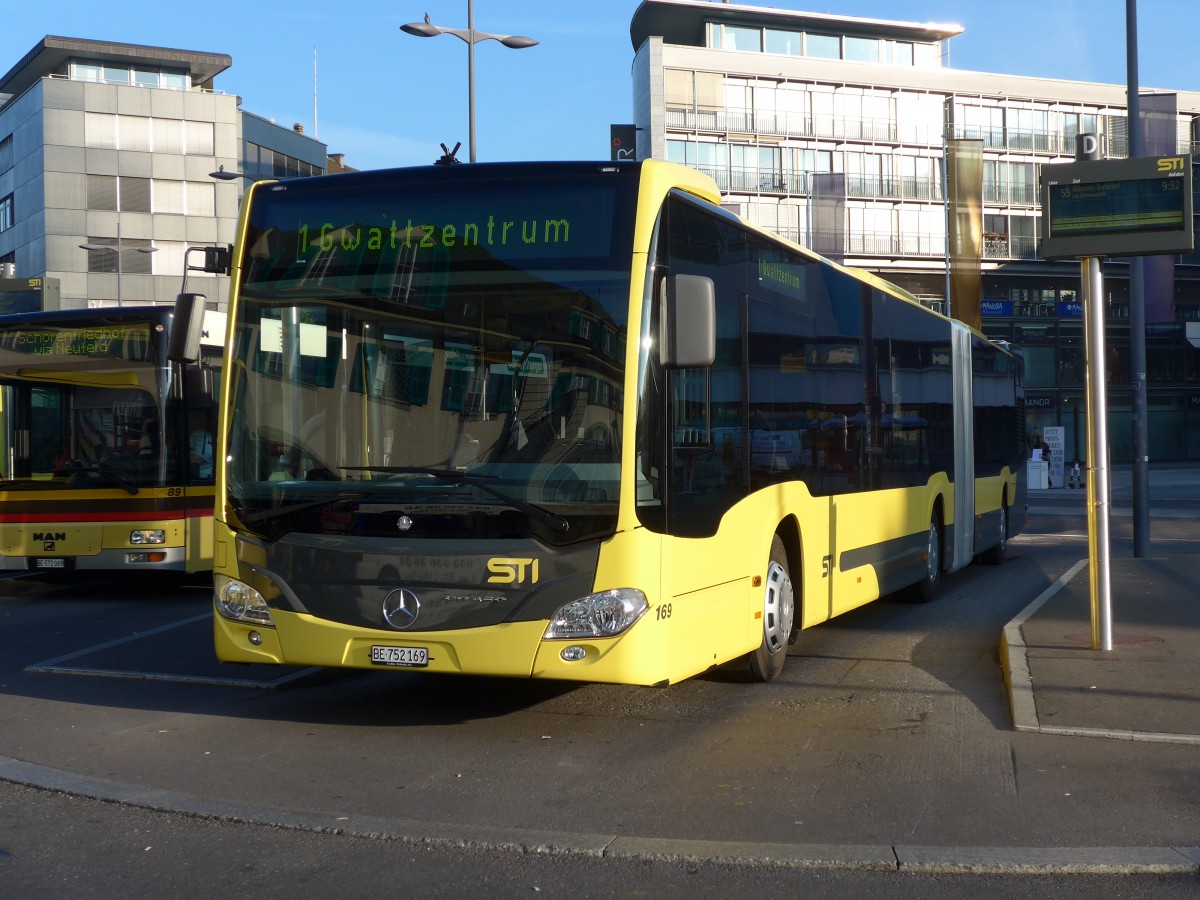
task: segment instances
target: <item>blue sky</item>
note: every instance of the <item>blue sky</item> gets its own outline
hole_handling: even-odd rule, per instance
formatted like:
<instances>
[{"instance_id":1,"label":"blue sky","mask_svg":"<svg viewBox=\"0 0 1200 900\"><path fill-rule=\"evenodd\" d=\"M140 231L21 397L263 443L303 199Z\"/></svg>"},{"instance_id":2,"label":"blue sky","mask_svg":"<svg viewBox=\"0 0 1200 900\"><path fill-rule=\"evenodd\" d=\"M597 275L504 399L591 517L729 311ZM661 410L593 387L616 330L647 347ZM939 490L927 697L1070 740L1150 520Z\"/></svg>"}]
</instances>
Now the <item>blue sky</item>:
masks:
<instances>
[{"instance_id":1,"label":"blue sky","mask_svg":"<svg viewBox=\"0 0 1200 900\"><path fill-rule=\"evenodd\" d=\"M353 3L301 0L262 4L163 5L159 0L29 2L2 0L0 70L6 71L47 34L144 44L229 54L234 65L217 79L217 89L243 96L245 109L289 127L299 121L313 135L316 93L316 135L358 169L423 164L440 156L439 144L462 142L459 158L468 158L467 45L453 36L421 39L400 32L399 25L429 16L434 25L466 28L467 0L359 0ZM492 33L529 35L542 42L535 48L513 51L490 40L476 45L476 130L479 160L507 160L608 158L608 125L631 120L629 21L641 0L474 0L475 28ZM953 68L1122 84L1126 81L1125 0L896 0L769 0L756 4L788 9L961 25L966 31L950 42L950 64ZM1143 0L1138 4L1139 82L1143 88L1200 91L1200 66L1195 65L1195 24L1189 3Z\"/></svg>"}]
</instances>

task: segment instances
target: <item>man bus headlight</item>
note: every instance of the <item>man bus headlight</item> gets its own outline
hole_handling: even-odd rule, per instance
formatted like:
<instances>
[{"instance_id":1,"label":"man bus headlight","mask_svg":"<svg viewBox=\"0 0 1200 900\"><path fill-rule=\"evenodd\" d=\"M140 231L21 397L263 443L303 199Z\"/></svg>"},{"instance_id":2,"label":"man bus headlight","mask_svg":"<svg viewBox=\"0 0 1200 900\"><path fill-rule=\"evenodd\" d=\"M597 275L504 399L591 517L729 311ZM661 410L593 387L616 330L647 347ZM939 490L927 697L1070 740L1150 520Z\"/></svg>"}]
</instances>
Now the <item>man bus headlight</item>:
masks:
<instances>
[{"instance_id":1,"label":"man bus headlight","mask_svg":"<svg viewBox=\"0 0 1200 900\"><path fill-rule=\"evenodd\" d=\"M628 588L620 588L589 595L566 604L557 610L552 617L544 635L544 639L575 639L593 637L611 637L621 634L637 622L650 606L642 591Z\"/></svg>"},{"instance_id":2,"label":"man bus headlight","mask_svg":"<svg viewBox=\"0 0 1200 900\"><path fill-rule=\"evenodd\" d=\"M223 616L231 620L273 627L273 621L265 599L256 589L238 580L219 574L214 576L214 587L217 611Z\"/></svg>"}]
</instances>

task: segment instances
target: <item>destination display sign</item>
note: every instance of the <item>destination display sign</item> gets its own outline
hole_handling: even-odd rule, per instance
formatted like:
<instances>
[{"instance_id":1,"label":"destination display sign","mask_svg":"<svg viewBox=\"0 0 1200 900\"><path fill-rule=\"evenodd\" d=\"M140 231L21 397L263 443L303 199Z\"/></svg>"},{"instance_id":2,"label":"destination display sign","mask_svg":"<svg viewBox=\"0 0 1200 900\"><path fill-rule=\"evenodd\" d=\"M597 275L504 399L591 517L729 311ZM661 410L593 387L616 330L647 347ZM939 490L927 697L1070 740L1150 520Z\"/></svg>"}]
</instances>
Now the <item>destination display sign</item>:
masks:
<instances>
[{"instance_id":1,"label":"destination display sign","mask_svg":"<svg viewBox=\"0 0 1200 900\"><path fill-rule=\"evenodd\" d=\"M145 360L149 345L150 326L146 324L98 324L91 327L62 328L24 326L5 331L0 329L0 350L41 358L70 357L100 357L136 361Z\"/></svg>"},{"instance_id":2,"label":"destination display sign","mask_svg":"<svg viewBox=\"0 0 1200 900\"><path fill-rule=\"evenodd\" d=\"M1042 255L1048 259L1095 257L1115 257L1191 253L1194 248L1192 209L1192 168L1190 156L1106 160L1090 160L1043 166L1041 188L1042 212Z\"/></svg>"},{"instance_id":3,"label":"destination display sign","mask_svg":"<svg viewBox=\"0 0 1200 900\"><path fill-rule=\"evenodd\" d=\"M467 276L456 274L481 269L516 271L531 269L607 266L618 245L623 256L631 247L632 215L617 198L622 192L631 196L636 184L601 177L560 181L537 187L525 182L503 181L480 185L471 180L432 186L402 172L338 185L315 180L260 193L251 209L247 241L249 263L244 263L243 284L248 287L267 283L277 287L330 286L376 296L405 298L411 305L414 291L444 292L444 285Z\"/></svg>"}]
</instances>

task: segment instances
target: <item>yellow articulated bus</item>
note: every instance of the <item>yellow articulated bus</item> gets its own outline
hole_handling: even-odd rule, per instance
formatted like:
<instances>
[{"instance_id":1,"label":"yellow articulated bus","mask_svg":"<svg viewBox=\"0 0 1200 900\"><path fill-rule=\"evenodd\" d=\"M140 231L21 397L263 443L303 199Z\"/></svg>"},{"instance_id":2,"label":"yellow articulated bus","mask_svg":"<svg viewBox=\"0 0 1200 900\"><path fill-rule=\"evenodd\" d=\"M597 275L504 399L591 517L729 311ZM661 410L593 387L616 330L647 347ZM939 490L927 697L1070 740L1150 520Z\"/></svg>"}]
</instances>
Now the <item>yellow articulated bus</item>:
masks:
<instances>
[{"instance_id":1,"label":"yellow articulated bus","mask_svg":"<svg viewBox=\"0 0 1200 900\"><path fill-rule=\"evenodd\" d=\"M997 563L1024 522L1023 376L1020 355L928 309L882 280L834 264L722 211L715 183L693 170L656 160L637 163L476 164L361 173L255 184L244 202L235 252L220 417L215 534L215 645L221 660L662 685L731 663L762 681L778 677L799 631L895 591L931 598L944 575L980 558Z\"/></svg>"},{"instance_id":2,"label":"yellow articulated bus","mask_svg":"<svg viewBox=\"0 0 1200 900\"><path fill-rule=\"evenodd\" d=\"M213 374L219 364L219 334L206 354L200 351L205 342L194 341L196 359L184 366L171 363L167 356L174 317L171 305L24 313L0 317L0 573L29 572L52 574L80 571L199 573L212 569L213 460L216 414Z\"/></svg>"}]
</instances>

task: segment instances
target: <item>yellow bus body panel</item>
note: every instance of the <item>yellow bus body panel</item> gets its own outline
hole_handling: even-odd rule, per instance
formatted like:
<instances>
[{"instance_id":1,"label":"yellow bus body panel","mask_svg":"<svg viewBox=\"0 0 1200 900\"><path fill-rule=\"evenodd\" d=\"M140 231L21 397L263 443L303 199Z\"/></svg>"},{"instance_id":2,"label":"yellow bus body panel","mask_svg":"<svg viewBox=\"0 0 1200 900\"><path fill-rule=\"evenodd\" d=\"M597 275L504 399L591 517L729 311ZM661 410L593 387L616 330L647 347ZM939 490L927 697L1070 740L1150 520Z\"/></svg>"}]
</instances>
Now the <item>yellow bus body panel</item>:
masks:
<instances>
[{"instance_id":1,"label":"yellow bus body panel","mask_svg":"<svg viewBox=\"0 0 1200 900\"><path fill-rule=\"evenodd\" d=\"M1007 504L1011 506L1015 501L1016 485L1016 475L1006 467L1000 475L977 478L975 482L975 511L977 516L982 514L999 510L1006 497Z\"/></svg>"},{"instance_id":2,"label":"yellow bus body panel","mask_svg":"<svg viewBox=\"0 0 1200 900\"><path fill-rule=\"evenodd\" d=\"M288 611L272 610L274 628L227 620L218 614L214 615L214 641L218 659L228 662L285 664L392 671L406 671L405 667L391 667L372 664L370 660L371 645L426 648L429 656L429 666L407 671L516 677L529 677L538 643L545 630L546 622L519 622L459 631L406 633L378 631L340 624ZM257 632L263 642L258 647L250 642L250 632Z\"/></svg>"}]
</instances>

